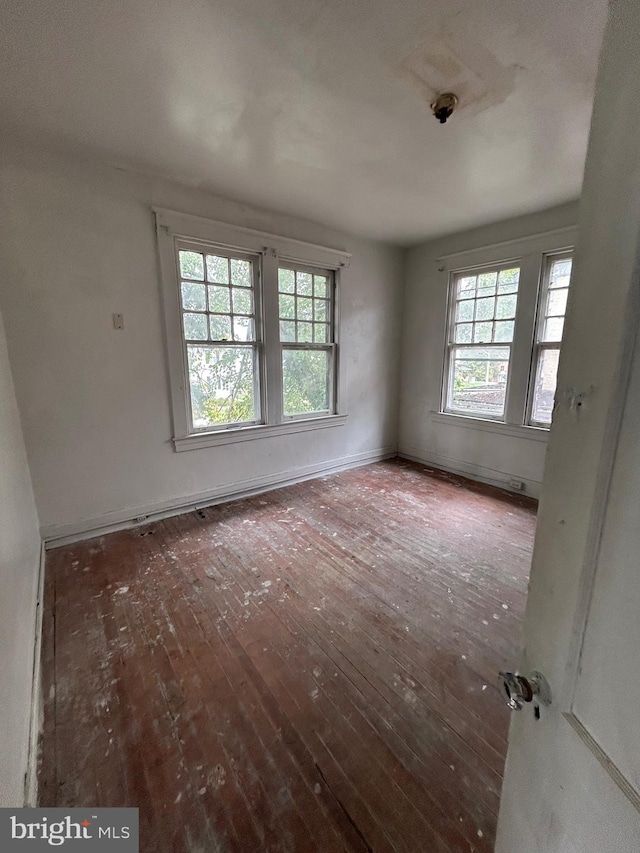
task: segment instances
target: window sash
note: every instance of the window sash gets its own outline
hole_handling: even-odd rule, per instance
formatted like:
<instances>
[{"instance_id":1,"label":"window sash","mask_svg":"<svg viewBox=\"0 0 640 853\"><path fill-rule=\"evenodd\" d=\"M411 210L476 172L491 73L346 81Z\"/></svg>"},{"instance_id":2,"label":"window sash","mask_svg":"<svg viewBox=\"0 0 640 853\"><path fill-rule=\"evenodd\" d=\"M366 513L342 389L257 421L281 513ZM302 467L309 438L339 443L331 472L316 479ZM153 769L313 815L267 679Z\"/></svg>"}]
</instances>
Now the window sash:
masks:
<instances>
[{"instance_id":1,"label":"window sash","mask_svg":"<svg viewBox=\"0 0 640 853\"><path fill-rule=\"evenodd\" d=\"M210 342L196 341L186 343L184 351L185 357L185 376L187 395L187 406L190 430L190 434L196 434L234 429L263 423L262 414L262 405L260 375L260 348L256 342L241 343L233 341L229 342ZM254 418L245 420L208 424L199 427L194 425L193 406L189 374L188 347L196 346L205 349L252 349L253 359L252 384L253 394Z\"/></svg>"},{"instance_id":2,"label":"window sash","mask_svg":"<svg viewBox=\"0 0 640 853\"><path fill-rule=\"evenodd\" d=\"M512 343L469 344L461 345L455 343L448 345L446 392L444 412L475 418L493 420L504 422L506 418L507 404L511 374ZM494 349L509 350L508 358L485 358L469 359L469 361L486 361L487 364L506 361L508 366L504 395L504 403L502 413L496 414L482 408L468 409L456 406L453 401L454 383L455 350L465 350L484 349L488 351Z\"/></svg>"},{"instance_id":3,"label":"window sash","mask_svg":"<svg viewBox=\"0 0 640 853\"><path fill-rule=\"evenodd\" d=\"M555 342L549 343L545 342L543 343L537 343L534 349L534 354L531 377L530 406L528 420L529 425L545 429L550 429L551 425L551 421L547 422L534 417L534 413L536 405L537 381L543 357L546 352L557 351L559 356L561 347L560 343ZM554 398L557 388L557 383L554 389ZM553 405L551 410L553 414Z\"/></svg>"},{"instance_id":4,"label":"window sash","mask_svg":"<svg viewBox=\"0 0 640 853\"><path fill-rule=\"evenodd\" d=\"M177 239L175 243L175 250L178 290L185 399L188 434L230 430L264 423L264 363L262 341L260 278L260 256L218 245ZM198 427L194 422L193 397L189 366L189 347L205 349L234 349L251 348L253 353L252 388L254 417L243 420L206 424ZM225 257L230 263L234 260L250 262L251 285L234 285L232 273L228 275L228 283L210 280L206 260L207 256ZM204 260L203 278L183 278L180 257L180 252L192 252L202 255ZM183 283L202 284L205 290L205 310L185 309L183 303ZM207 339L187 337L185 327L185 315L192 314L207 317ZM229 311L219 312L210 310L210 287L225 287L229 293ZM231 332L229 339L211 339L210 317L228 318ZM251 294L252 310L251 314L234 312L233 289L245 291ZM253 323L253 336L248 340L234 339L234 318L247 319Z\"/></svg>"},{"instance_id":5,"label":"window sash","mask_svg":"<svg viewBox=\"0 0 640 853\"><path fill-rule=\"evenodd\" d=\"M283 420L290 421L318 417L324 417L335 413L336 404L335 357L336 348L334 344L314 344L304 343L298 344L288 342L281 344L281 364L284 364L283 354L287 351L310 352L324 352L328 353L327 386L327 393L328 407L324 409L319 409L309 412L286 414L285 410L284 389L284 366L282 366L283 378L282 404Z\"/></svg>"},{"instance_id":6,"label":"window sash","mask_svg":"<svg viewBox=\"0 0 640 853\"><path fill-rule=\"evenodd\" d=\"M337 364L335 335L336 313L336 276L333 270L281 260L278 264L278 327L280 343L280 355L281 387L280 402L282 418L285 422L317 417L325 417L336 413L337 393ZM327 382L328 407L308 412L286 414L284 378L284 355L285 351L315 352L324 352L328 353ZM307 341L282 339L282 323L295 323L295 334L298 334L299 323L312 325L312 334L315 338L315 325L325 326L327 330L327 341ZM315 291L315 278L313 278L312 295L298 293L298 273L326 279L326 291L318 297ZM311 300L312 319L307 317L300 319L298 315L298 299ZM282 296L294 298L294 317L281 315L281 300ZM281 271L293 272L294 278L294 290L282 289ZM325 319L317 321L315 316L316 302L325 303L327 307Z\"/></svg>"}]
</instances>

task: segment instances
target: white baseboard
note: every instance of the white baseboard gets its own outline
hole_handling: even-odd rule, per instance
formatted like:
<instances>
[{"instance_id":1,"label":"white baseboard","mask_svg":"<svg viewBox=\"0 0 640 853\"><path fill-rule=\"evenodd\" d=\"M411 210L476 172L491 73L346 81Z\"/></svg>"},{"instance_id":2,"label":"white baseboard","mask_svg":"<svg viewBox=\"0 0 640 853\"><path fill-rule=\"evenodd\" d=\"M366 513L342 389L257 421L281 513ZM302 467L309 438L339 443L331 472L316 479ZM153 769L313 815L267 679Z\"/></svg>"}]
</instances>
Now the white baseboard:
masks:
<instances>
[{"instance_id":1,"label":"white baseboard","mask_svg":"<svg viewBox=\"0 0 640 853\"><path fill-rule=\"evenodd\" d=\"M33 665L32 696L30 715L28 752L25 778L24 807L33 807L37 806L38 788L38 760L39 738L42 727L43 708L42 697L42 664L41 660L42 650L44 578L45 574L45 544L43 540L41 547L37 585L37 595L34 631L35 629Z\"/></svg>"},{"instance_id":2,"label":"white baseboard","mask_svg":"<svg viewBox=\"0 0 640 853\"><path fill-rule=\"evenodd\" d=\"M389 445L376 450L350 455L326 462L294 469L286 472L258 477L206 491L161 502L119 510L75 523L45 526L40 530L47 549L53 548L123 529L158 520L207 506L248 497L268 491L396 456L398 445Z\"/></svg>"},{"instance_id":3,"label":"white baseboard","mask_svg":"<svg viewBox=\"0 0 640 853\"><path fill-rule=\"evenodd\" d=\"M467 477L471 479L501 488L519 494L523 494L539 500L542 485L541 482L525 478L520 475L501 471L456 459L443 456L416 447L403 445L399 448L398 455L403 458L429 466ZM524 489L514 489L509 482L512 478L524 482Z\"/></svg>"}]
</instances>

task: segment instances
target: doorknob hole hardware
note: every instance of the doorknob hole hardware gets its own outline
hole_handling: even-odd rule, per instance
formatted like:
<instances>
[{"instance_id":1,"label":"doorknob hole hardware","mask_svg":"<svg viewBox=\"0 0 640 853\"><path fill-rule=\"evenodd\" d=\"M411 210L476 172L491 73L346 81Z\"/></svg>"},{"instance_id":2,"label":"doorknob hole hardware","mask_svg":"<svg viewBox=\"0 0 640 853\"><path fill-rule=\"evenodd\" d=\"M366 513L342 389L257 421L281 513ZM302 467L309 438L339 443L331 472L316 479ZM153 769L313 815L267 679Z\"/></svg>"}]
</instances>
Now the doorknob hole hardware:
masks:
<instances>
[{"instance_id":1,"label":"doorknob hole hardware","mask_svg":"<svg viewBox=\"0 0 640 853\"><path fill-rule=\"evenodd\" d=\"M534 702L537 708L541 704L547 706L551 703L551 691L548 683L544 676L537 671L532 671L528 679L516 672L502 671L498 674L507 697L507 706L512 710L521 710L526 703Z\"/></svg>"}]
</instances>

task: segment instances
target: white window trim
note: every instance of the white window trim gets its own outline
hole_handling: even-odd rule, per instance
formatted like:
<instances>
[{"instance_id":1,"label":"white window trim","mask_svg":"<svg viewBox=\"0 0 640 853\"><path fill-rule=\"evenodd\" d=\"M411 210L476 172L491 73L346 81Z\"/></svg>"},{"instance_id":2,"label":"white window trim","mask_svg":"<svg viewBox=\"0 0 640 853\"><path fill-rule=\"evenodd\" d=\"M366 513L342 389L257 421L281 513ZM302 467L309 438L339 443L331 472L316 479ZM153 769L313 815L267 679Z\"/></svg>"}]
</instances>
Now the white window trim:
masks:
<instances>
[{"instance_id":1,"label":"white window trim","mask_svg":"<svg viewBox=\"0 0 640 853\"><path fill-rule=\"evenodd\" d=\"M548 434L548 427L528 423L536 338L536 323L547 256L573 251L577 235L577 227L568 227L443 256L436 261L442 287L446 296L440 400L440 411L431 415L434 420L446 419L446 423L463 422L468 427L488 430L487 423L494 427L491 431L539 438L541 433ZM450 412L446 409L449 374L449 338L452 307L451 282L458 273L483 267L502 266L509 263L520 264L520 274L516 317L504 414L502 419L491 419L481 414Z\"/></svg>"},{"instance_id":2,"label":"white window trim","mask_svg":"<svg viewBox=\"0 0 640 853\"><path fill-rule=\"evenodd\" d=\"M466 428L537 441L548 442L549 428L530 425L515 425L507 424L501 421L487 419L480 416L469 416L450 412L432 411L430 415L432 421L461 428Z\"/></svg>"},{"instance_id":3,"label":"white window trim","mask_svg":"<svg viewBox=\"0 0 640 853\"><path fill-rule=\"evenodd\" d=\"M173 443L176 451L191 450L304 431L343 426L347 420L345 371L340 366L340 294L351 255L341 250L160 208L154 207L163 299L171 403L173 420ZM262 303L262 330L260 346L264 348L264 374L263 378L261 423L234 425L208 431L189 432L189 390L184 363L180 300L180 282L177 264L176 241L202 243L259 256L261 288L275 288L275 293L260 293L255 305ZM305 417L283 417L282 407L281 348L279 341L279 325L277 287L277 270L280 261L323 268L334 272L335 279L334 318L335 396L333 414L322 413Z\"/></svg>"}]
</instances>

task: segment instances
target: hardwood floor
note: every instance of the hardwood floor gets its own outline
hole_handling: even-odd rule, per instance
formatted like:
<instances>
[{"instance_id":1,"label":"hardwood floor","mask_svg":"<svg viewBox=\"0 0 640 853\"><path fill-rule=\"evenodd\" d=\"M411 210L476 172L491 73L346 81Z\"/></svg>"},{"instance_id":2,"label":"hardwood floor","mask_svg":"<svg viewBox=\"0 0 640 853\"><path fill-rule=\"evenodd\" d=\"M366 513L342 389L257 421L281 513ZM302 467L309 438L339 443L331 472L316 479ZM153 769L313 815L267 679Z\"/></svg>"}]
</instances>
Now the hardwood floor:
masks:
<instances>
[{"instance_id":1,"label":"hardwood floor","mask_svg":"<svg viewBox=\"0 0 640 853\"><path fill-rule=\"evenodd\" d=\"M392 460L50 551L47 564L43 654L45 711L39 779L41 806L136 806L140 808L141 851L243 851L323 851L403 851L407 853L493 850L509 715L495 682L498 670L517 661L535 522L534 503L399 460Z\"/></svg>"}]
</instances>

